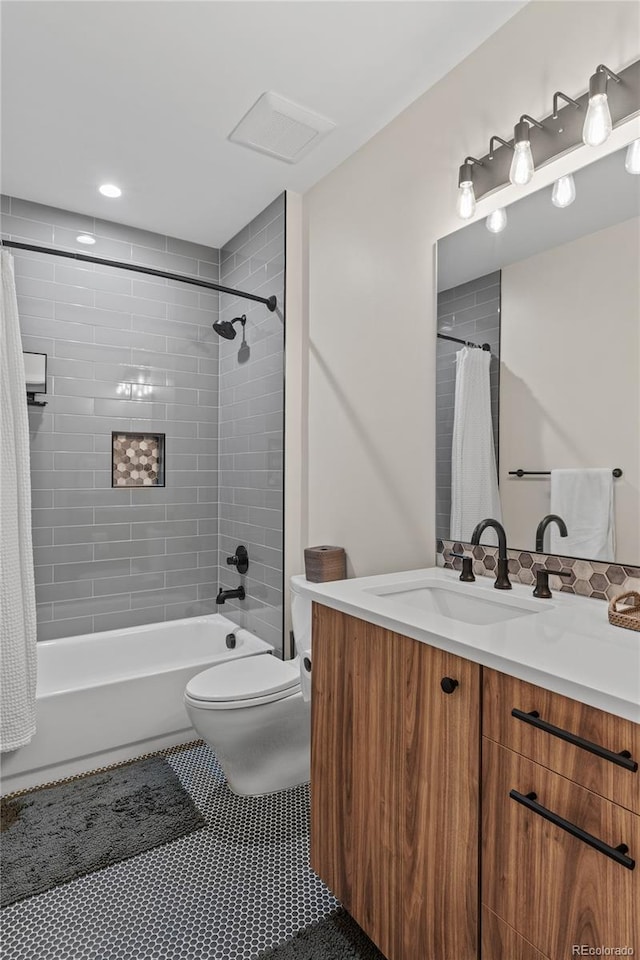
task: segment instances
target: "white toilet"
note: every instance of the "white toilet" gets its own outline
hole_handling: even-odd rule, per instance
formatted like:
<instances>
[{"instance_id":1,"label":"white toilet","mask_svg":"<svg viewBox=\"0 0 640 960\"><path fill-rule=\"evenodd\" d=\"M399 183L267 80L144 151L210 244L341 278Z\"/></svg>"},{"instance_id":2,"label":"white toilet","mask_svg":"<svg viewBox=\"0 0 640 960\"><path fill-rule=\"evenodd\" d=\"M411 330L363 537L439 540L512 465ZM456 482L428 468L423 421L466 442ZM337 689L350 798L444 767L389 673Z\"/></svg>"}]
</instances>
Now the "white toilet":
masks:
<instances>
[{"instance_id":1,"label":"white toilet","mask_svg":"<svg viewBox=\"0 0 640 960\"><path fill-rule=\"evenodd\" d=\"M213 749L233 792L240 795L260 795L293 787L308 781L310 773L310 689L308 666L311 652L311 602L300 596L292 586L292 621L299 654L294 660L282 661L268 654L222 662L200 673L190 680L185 690L185 707L195 730Z\"/></svg>"}]
</instances>

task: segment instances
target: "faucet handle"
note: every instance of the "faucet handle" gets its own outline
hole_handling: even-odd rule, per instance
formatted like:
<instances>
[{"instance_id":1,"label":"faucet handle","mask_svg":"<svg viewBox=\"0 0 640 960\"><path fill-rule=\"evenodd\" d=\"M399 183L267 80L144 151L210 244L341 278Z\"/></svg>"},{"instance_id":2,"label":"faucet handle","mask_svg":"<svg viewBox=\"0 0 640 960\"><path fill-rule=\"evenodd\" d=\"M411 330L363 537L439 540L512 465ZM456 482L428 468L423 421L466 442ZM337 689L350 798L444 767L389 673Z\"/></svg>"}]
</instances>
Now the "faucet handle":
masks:
<instances>
[{"instance_id":1,"label":"faucet handle","mask_svg":"<svg viewBox=\"0 0 640 960\"><path fill-rule=\"evenodd\" d=\"M552 593L549 584L549 576L555 576L567 578L571 577L571 573L566 571L554 571L543 568L539 568L536 572L536 585L533 591L533 596L538 598L547 599L552 598Z\"/></svg>"},{"instance_id":2,"label":"faucet handle","mask_svg":"<svg viewBox=\"0 0 640 960\"><path fill-rule=\"evenodd\" d=\"M459 579L464 582L475 582L475 578L472 567L473 559L471 556L465 554L452 551L448 551L448 555L451 557L457 558L462 560L462 570Z\"/></svg>"},{"instance_id":3,"label":"faucet handle","mask_svg":"<svg viewBox=\"0 0 640 960\"><path fill-rule=\"evenodd\" d=\"M226 560L227 564L235 566L240 574L246 574L249 564L247 548L240 544L236 549L235 555L227 557Z\"/></svg>"}]
</instances>

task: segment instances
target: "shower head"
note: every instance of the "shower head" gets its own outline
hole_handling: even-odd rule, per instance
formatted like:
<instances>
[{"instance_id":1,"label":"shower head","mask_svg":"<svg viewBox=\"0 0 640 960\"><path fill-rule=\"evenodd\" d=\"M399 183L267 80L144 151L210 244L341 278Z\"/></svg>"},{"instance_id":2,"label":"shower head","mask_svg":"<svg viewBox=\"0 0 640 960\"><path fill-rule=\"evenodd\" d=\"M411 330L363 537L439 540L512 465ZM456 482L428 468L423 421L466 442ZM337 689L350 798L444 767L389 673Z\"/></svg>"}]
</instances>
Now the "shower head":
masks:
<instances>
[{"instance_id":1,"label":"shower head","mask_svg":"<svg viewBox=\"0 0 640 960\"><path fill-rule=\"evenodd\" d=\"M213 328L218 335L229 340L234 339L236 335L236 331L233 326L233 324L240 322L244 328L246 321L246 315L241 315L243 316L235 318L231 321L219 321L212 324Z\"/></svg>"}]
</instances>

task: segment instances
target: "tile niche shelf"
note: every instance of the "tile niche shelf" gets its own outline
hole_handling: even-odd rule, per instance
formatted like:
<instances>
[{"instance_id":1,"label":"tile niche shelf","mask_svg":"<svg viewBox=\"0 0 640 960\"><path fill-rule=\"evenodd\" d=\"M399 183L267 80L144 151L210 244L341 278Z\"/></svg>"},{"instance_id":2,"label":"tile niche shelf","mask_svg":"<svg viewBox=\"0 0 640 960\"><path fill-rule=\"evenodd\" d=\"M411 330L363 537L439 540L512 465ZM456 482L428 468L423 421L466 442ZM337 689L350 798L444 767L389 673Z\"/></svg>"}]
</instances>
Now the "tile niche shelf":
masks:
<instances>
[{"instance_id":1,"label":"tile niche shelf","mask_svg":"<svg viewBox=\"0 0 640 960\"><path fill-rule=\"evenodd\" d=\"M135 433L115 431L112 434L112 487L123 488L154 487L165 487L164 455L165 434Z\"/></svg>"}]
</instances>

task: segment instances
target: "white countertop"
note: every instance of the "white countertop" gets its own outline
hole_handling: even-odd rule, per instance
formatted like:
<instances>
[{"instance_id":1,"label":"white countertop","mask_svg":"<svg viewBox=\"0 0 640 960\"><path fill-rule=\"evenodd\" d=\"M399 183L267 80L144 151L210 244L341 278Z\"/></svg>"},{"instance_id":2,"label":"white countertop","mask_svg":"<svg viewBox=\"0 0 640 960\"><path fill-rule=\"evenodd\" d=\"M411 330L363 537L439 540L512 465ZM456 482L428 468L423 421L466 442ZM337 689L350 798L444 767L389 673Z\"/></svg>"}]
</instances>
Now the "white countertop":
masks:
<instances>
[{"instance_id":1,"label":"white countertop","mask_svg":"<svg viewBox=\"0 0 640 960\"><path fill-rule=\"evenodd\" d=\"M608 624L606 602L554 592L551 600L534 600L531 587L514 583L512 591L495 591L493 577L478 577L473 584L460 583L458 572L435 567L425 569L324 583L310 583L303 575L291 578L299 593L327 606L436 647L629 720L640 723L640 633ZM442 586L454 585L480 598L530 607L540 605L540 613L482 626L453 620L441 615L411 608L393 599L375 595L370 590L402 584L416 583L424 579L442 581Z\"/></svg>"}]
</instances>

